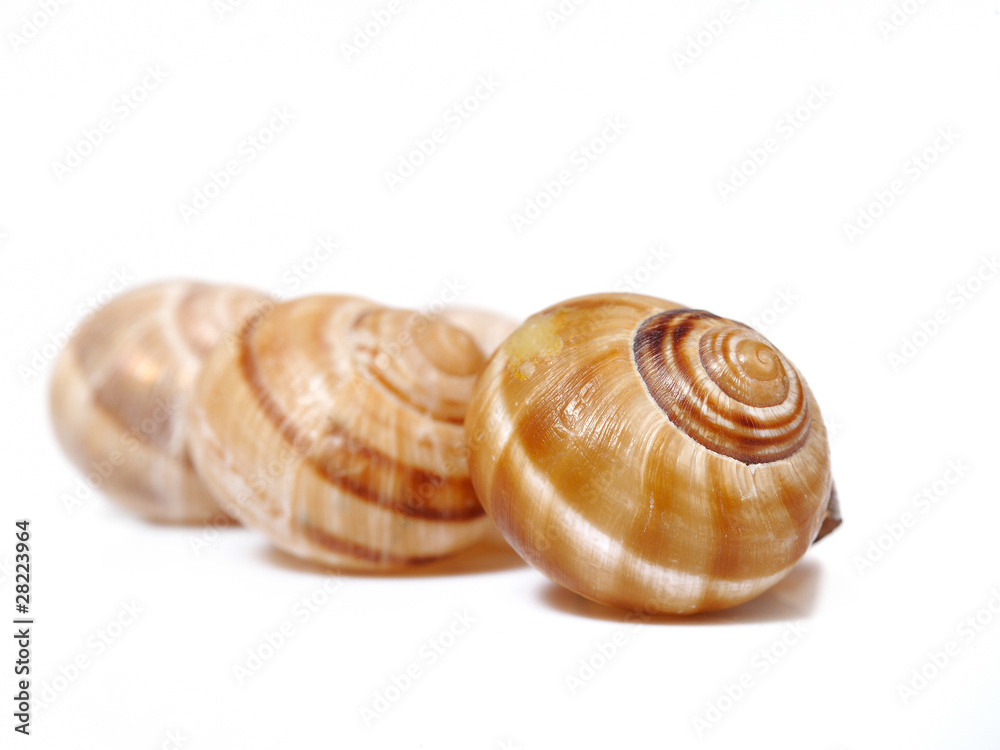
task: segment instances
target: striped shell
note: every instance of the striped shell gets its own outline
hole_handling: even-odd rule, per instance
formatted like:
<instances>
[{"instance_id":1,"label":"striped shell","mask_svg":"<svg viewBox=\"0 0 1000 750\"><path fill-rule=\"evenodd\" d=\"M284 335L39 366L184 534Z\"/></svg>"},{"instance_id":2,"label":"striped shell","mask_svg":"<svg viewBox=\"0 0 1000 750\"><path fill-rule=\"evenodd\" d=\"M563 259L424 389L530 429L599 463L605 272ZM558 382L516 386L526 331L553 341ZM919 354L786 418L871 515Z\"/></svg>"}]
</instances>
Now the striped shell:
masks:
<instances>
[{"instance_id":1,"label":"striped shell","mask_svg":"<svg viewBox=\"0 0 1000 750\"><path fill-rule=\"evenodd\" d=\"M478 540L490 524L475 496L468 476L463 423L472 388L486 358L470 332L446 322L443 316L427 317L347 296L314 296L277 305L271 314L247 329L237 348L219 347L205 364L191 409L193 455L197 466L225 508L246 523L265 532L274 544L295 555L334 566L359 569L388 569L431 560L466 548Z\"/></svg>"},{"instance_id":2,"label":"striped shell","mask_svg":"<svg viewBox=\"0 0 1000 750\"><path fill-rule=\"evenodd\" d=\"M757 596L786 575L826 524L824 534L838 524L826 434L817 403L794 366L761 335L741 324L643 295L609 294L572 299L529 318L495 353L477 384L467 418L471 477L481 501L509 543L530 563L558 583L597 602L650 613L691 613L730 607Z\"/></svg>"},{"instance_id":3,"label":"striped shell","mask_svg":"<svg viewBox=\"0 0 1000 750\"><path fill-rule=\"evenodd\" d=\"M213 347L249 315L271 302L263 295L248 290L175 280L139 288L116 298L89 318L70 340L56 362L50 390L51 413L57 439L77 467L86 474L88 483L142 516L161 522L198 523L222 515L219 507L195 473L187 451L185 420L186 403L203 359Z\"/></svg>"}]
</instances>

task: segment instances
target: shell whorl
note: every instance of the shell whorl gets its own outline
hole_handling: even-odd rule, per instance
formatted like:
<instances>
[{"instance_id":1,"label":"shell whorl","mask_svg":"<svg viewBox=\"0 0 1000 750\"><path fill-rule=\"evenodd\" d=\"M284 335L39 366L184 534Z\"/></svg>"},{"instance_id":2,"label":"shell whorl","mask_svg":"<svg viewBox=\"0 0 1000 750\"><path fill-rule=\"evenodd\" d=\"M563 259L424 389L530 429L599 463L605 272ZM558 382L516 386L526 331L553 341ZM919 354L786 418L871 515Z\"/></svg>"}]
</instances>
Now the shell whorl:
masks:
<instances>
[{"instance_id":1,"label":"shell whorl","mask_svg":"<svg viewBox=\"0 0 1000 750\"><path fill-rule=\"evenodd\" d=\"M264 532L278 546L298 556L332 565L361 569L386 569L429 561L472 545L490 525L473 491L466 464L463 419L475 380L485 360L473 332L449 325L444 319L385 307L361 298L328 295L302 298L277 305L268 316L246 327L235 350L217 350L210 356L197 385L191 413L194 462L224 506L242 520Z\"/></svg>"},{"instance_id":2,"label":"shell whorl","mask_svg":"<svg viewBox=\"0 0 1000 750\"><path fill-rule=\"evenodd\" d=\"M635 331L633 342L634 363L651 397L675 426L704 447L745 464L767 463L787 458L799 450L807 438L811 424L809 405L795 368L763 336L748 327L699 310L679 309L659 313L642 321Z\"/></svg>"},{"instance_id":3,"label":"shell whorl","mask_svg":"<svg viewBox=\"0 0 1000 750\"><path fill-rule=\"evenodd\" d=\"M366 372L408 405L437 419L461 425L463 421L474 378L485 364L485 357L469 333L439 318L428 319L408 311L388 308L378 308L361 313L351 326L349 343L360 370Z\"/></svg>"},{"instance_id":4,"label":"shell whorl","mask_svg":"<svg viewBox=\"0 0 1000 750\"><path fill-rule=\"evenodd\" d=\"M730 607L756 596L787 574L835 513L830 515L832 481L826 432L814 396L790 362L760 335L742 325L661 299L631 294L601 294L567 300L528 318L493 355L478 381L466 420L471 477L481 502L505 538L524 559L558 583L596 601L629 609L687 614Z\"/></svg>"}]
</instances>

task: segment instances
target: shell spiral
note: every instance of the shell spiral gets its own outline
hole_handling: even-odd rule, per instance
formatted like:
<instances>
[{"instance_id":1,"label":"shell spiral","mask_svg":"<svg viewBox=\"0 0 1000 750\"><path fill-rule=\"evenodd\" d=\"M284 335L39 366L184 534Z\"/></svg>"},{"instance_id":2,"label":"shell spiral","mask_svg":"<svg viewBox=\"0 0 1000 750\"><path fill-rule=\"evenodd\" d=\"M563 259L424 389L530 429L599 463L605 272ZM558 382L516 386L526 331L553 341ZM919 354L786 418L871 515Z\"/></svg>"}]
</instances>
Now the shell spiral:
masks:
<instances>
[{"instance_id":1,"label":"shell spiral","mask_svg":"<svg viewBox=\"0 0 1000 750\"><path fill-rule=\"evenodd\" d=\"M654 401L675 426L704 447L747 464L765 463L791 457L804 445L811 425L809 403L795 369L765 338L748 327L702 311L684 309L661 312L644 320L634 332L633 355L638 373Z\"/></svg>"},{"instance_id":2,"label":"shell spiral","mask_svg":"<svg viewBox=\"0 0 1000 750\"><path fill-rule=\"evenodd\" d=\"M358 569L389 569L432 560L472 545L490 525L474 493L466 464L463 422L475 380L486 358L473 333L449 322L445 316L429 317L346 296L314 296L278 304L270 315L247 328L235 348L217 348L208 359L197 384L190 411L193 458L223 507L247 524L264 532L274 544L297 556L335 566Z\"/></svg>"},{"instance_id":3,"label":"shell spiral","mask_svg":"<svg viewBox=\"0 0 1000 750\"><path fill-rule=\"evenodd\" d=\"M494 354L477 384L466 422L472 479L482 504L510 544L529 562L558 583L597 602L645 612L687 614L733 606L758 595L786 575L831 518L832 483L826 434L815 399L795 367L763 336L741 324L655 298L621 293L576 298L530 317Z\"/></svg>"},{"instance_id":4,"label":"shell spiral","mask_svg":"<svg viewBox=\"0 0 1000 750\"><path fill-rule=\"evenodd\" d=\"M50 388L50 409L57 439L74 464L87 476L87 483L142 516L161 522L198 523L223 514L195 471L188 453L185 408L196 377L208 352L256 311L271 303L265 295L246 289L182 281L157 283L127 292L100 309L80 327L56 360Z\"/></svg>"}]
</instances>

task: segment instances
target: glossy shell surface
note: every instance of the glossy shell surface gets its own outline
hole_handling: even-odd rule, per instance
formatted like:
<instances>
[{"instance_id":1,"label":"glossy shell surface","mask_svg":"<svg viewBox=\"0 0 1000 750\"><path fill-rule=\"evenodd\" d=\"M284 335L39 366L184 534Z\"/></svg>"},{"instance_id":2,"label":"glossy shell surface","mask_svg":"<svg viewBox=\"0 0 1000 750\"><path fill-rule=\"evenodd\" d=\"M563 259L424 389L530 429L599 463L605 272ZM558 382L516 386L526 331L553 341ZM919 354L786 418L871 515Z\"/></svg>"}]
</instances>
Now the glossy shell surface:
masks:
<instances>
[{"instance_id":1,"label":"glossy shell surface","mask_svg":"<svg viewBox=\"0 0 1000 750\"><path fill-rule=\"evenodd\" d=\"M641 612L687 614L730 607L758 595L786 575L821 531L831 501L832 483L826 431L815 398L793 365L764 337L744 325L662 300L637 295L609 294L573 299L531 317L507 339L490 361L478 383L467 419L471 475L480 500L509 543L529 562L558 583L595 601Z\"/></svg>"},{"instance_id":2,"label":"glossy shell surface","mask_svg":"<svg viewBox=\"0 0 1000 750\"><path fill-rule=\"evenodd\" d=\"M333 566L360 569L395 569L452 554L476 542L490 524L475 496L468 474L463 428L469 397L486 358L472 331L448 323L443 316L429 317L346 296L314 296L283 303L245 332L236 347L216 349L203 370L191 409L193 455L197 466L225 507L244 522L265 532L276 545L298 556Z\"/></svg>"}]
</instances>

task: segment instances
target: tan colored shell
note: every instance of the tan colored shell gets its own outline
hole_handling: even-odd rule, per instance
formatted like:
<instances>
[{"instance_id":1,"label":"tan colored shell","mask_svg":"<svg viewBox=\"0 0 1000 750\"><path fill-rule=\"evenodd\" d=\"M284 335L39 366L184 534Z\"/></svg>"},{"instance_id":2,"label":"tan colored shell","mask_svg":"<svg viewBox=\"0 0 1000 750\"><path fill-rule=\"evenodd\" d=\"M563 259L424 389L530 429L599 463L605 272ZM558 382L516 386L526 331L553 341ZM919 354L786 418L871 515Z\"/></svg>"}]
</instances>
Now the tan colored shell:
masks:
<instances>
[{"instance_id":1,"label":"tan colored shell","mask_svg":"<svg viewBox=\"0 0 1000 750\"><path fill-rule=\"evenodd\" d=\"M440 315L442 319L451 324L468 331L473 337L483 353L488 357L493 354L500 345L517 327L517 322L511 319L492 311L475 308L458 307L445 309Z\"/></svg>"},{"instance_id":2,"label":"tan colored shell","mask_svg":"<svg viewBox=\"0 0 1000 750\"><path fill-rule=\"evenodd\" d=\"M271 314L246 330L238 348L219 347L205 364L191 408L192 452L196 465L226 509L245 522L265 532L276 545L296 555L331 565L362 569L387 569L427 561L458 551L476 542L490 525L469 482L462 425L472 387L486 359L470 332L445 322L443 317L430 318L347 296L314 296L277 305Z\"/></svg>"},{"instance_id":3,"label":"tan colored shell","mask_svg":"<svg viewBox=\"0 0 1000 750\"><path fill-rule=\"evenodd\" d=\"M652 613L689 613L726 608L755 597L786 575L817 535L826 518L829 531L840 519L827 516L832 484L826 432L814 397L791 363L761 335L743 325L651 297L609 293L573 299L532 316L498 349L478 382L466 421L472 479L481 501L509 543L529 562L555 581L597 602Z\"/></svg>"},{"instance_id":4,"label":"tan colored shell","mask_svg":"<svg viewBox=\"0 0 1000 750\"><path fill-rule=\"evenodd\" d=\"M140 515L160 522L197 523L221 515L221 510L195 473L187 452L185 421L186 401L205 355L247 316L272 304L264 295L249 290L176 280L143 287L122 295L99 310L81 326L57 359L50 388L50 407L56 435L65 452L88 478L88 483Z\"/></svg>"}]
</instances>

